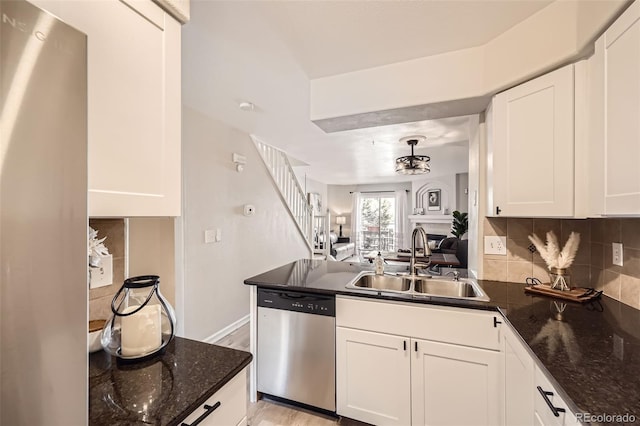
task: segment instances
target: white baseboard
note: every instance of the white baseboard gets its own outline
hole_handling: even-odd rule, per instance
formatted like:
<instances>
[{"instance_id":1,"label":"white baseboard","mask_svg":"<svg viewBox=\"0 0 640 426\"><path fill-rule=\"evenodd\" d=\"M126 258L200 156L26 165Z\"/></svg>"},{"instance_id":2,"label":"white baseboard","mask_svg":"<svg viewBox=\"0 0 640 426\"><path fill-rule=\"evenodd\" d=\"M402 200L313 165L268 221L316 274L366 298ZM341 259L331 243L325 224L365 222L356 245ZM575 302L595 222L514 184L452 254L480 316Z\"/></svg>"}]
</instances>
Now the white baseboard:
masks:
<instances>
[{"instance_id":1,"label":"white baseboard","mask_svg":"<svg viewBox=\"0 0 640 426\"><path fill-rule=\"evenodd\" d=\"M231 324L225 327L217 332L206 338L203 341L207 343L214 343L222 338L227 335L238 329L246 324L250 322L250 315L248 314Z\"/></svg>"}]
</instances>

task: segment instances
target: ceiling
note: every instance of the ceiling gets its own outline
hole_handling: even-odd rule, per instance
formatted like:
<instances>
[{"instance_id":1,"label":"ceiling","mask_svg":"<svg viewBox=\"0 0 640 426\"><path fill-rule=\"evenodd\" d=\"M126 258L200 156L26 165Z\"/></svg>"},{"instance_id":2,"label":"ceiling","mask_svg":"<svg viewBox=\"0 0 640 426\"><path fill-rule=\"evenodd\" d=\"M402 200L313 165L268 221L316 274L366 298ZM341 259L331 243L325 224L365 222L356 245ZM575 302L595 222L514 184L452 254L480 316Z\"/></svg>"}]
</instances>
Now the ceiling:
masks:
<instances>
[{"instance_id":1,"label":"ceiling","mask_svg":"<svg viewBox=\"0 0 640 426\"><path fill-rule=\"evenodd\" d=\"M414 1L398 0L376 1L195 1L191 5L191 20L183 29L183 104L255 136L264 142L281 148L305 165L307 177L329 184L360 184L410 180L405 176L395 175L393 162L396 157L409 154L410 148L397 142L404 136L419 134L427 136L427 142L415 153L432 156L432 176L461 172L467 169L468 116L353 130L326 134L309 120L309 81L313 78L358 70L483 44L547 5L551 1L476 0L470 1L434 0ZM249 101L257 105L254 111L242 111L237 107L241 101Z\"/></svg>"}]
</instances>

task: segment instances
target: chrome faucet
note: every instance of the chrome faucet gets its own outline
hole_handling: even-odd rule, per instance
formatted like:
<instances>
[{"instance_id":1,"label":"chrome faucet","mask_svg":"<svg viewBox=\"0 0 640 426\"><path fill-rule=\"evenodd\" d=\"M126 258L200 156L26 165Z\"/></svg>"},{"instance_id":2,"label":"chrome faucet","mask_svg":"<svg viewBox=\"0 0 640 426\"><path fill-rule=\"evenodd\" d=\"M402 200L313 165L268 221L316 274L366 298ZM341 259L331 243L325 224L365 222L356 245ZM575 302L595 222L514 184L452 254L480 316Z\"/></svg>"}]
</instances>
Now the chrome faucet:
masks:
<instances>
[{"instance_id":1,"label":"chrome faucet","mask_svg":"<svg viewBox=\"0 0 640 426\"><path fill-rule=\"evenodd\" d=\"M422 239L424 250L424 256L426 257L432 254L428 244L426 233L422 227L418 225L414 230L412 234L412 248L410 261L410 265L409 269L412 276L417 276L417 269L423 268L427 268L431 262L425 263L420 263L416 261L416 237L419 233Z\"/></svg>"}]
</instances>

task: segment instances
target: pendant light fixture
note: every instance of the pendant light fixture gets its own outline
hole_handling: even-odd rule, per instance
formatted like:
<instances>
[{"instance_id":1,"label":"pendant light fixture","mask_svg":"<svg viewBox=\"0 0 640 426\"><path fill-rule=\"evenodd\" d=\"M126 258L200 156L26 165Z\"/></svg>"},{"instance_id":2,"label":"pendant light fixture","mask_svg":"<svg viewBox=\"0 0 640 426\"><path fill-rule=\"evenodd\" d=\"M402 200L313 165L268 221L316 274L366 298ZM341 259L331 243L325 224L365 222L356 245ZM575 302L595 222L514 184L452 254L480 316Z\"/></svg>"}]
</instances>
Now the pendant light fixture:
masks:
<instances>
[{"instance_id":1,"label":"pendant light fixture","mask_svg":"<svg viewBox=\"0 0 640 426\"><path fill-rule=\"evenodd\" d=\"M412 175L425 174L430 172L430 157L422 155L414 155L414 146L421 142L426 141L426 137L418 135L416 136L410 136L400 139L400 143L405 143L411 146L411 156L403 156L396 159L396 172L405 175Z\"/></svg>"}]
</instances>

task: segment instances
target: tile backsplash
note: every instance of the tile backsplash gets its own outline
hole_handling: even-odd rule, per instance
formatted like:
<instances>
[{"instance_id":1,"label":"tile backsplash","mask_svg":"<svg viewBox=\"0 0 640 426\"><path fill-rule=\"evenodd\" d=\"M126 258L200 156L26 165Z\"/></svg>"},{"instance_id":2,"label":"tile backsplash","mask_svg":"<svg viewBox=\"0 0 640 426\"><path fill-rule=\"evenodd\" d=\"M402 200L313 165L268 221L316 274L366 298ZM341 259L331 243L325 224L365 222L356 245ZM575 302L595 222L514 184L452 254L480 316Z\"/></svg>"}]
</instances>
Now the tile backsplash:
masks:
<instances>
[{"instance_id":1,"label":"tile backsplash","mask_svg":"<svg viewBox=\"0 0 640 426\"><path fill-rule=\"evenodd\" d=\"M126 277L141 275L160 275L160 291L171 305L175 306L174 218L166 217L139 218L89 219L89 225L98 232L98 238L106 237L104 243L113 257L113 284L89 290L89 319L108 319L111 314L111 303L115 294L122 285ZM126 257L128 257L129 275L125 277L125 265ZM129 252L124 252L127 244Z\"/></svg>"},{"instance_id":2,"label":"tile backsplash","mask_svg":"<svg viewBox=\"0 0 640 426\"><path fill-rule=\"evenodd\" d=\"M89 218L89 226L98 231L98 238L106 237L104 244L108 249L113 258L113 284L89 290L89 319L107 319L110 314L110 305L113 297L124 281L125 275L125 222L123 218L115 219L97 219Z\"/></svg>"},{"instance_id":3,"label":"tile backsplash","mask_svg":"<svg viewBox=\"0 0 640 426\"><path fill-rule=\"evenodd\" d=\"M573 285L603 289L605 294L635 308L640 310L640 219L574 219L486 218L484 224L484 235L507 236L507 256L484 255L484 279L513 282L524 282L527 277L535 277L544 282L549 282L547 267L537 251L532 252L533 247L527 237L533 233L537 234L542 240L546 240L546 232L553 230L563 246L572 231L580 233L581 241L575 260L570 269ZM612 242L621 242L623 246L624 266L620 267L612 264Z\"/></svg>"}]
</instances>

